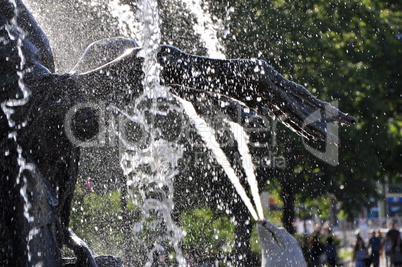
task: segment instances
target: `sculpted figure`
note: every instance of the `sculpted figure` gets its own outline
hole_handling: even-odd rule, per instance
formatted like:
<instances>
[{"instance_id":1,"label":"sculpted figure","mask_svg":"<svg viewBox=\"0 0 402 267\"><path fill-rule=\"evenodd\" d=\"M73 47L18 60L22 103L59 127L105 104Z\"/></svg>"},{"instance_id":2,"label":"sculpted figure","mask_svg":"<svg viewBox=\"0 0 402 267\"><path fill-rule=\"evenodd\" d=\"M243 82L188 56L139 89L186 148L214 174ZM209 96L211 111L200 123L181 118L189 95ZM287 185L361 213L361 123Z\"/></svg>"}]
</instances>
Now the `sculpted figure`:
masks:
<instances>
[{"instance_id":1,"label":"sculpted figure","mask_svg":"<svg viewBox=\"0 0 402 267\"><path fill-rule=\"evenodd\" d=\"M47 38L21 0L15 0L16 5L6 0L0 2L0 138L0 217L0 266L28 266L41 263L45 266L62 266L60 248L65 244L73 249L77 257L77 265L97 266L87 245L69 229L69 220L74 189L78 172L79 148L69 141L64 128L64 119L69 109L79 103L103 101L122 107L141 94L142 60L136 53L141 49L134 41L122 38L105 39L91 45L72 72L67 74L54 73L53 56ZM257 116L272 115L299 134L308 138L325 139L336 142L336 137L327 135L326 122L351 124L356 122L355 118L341 112L327 103L316 99L304 87L287 80L265 62L258 60L220 60L190 55L170 46L161 46L158 58L162 68L161 84L171 87L172 94L191 100L191 96L200 93L211 99L221 99L253 109ZM275 255L284 255L287 246L278 246L283 241L288 244L286 235L280 233L267 222L259 223L259 230L266 241L265 254L274 251ZM89 139L98 133L97 116L89 111L76 116L73 131L83 139ZM318 109L322 118L303 127L306 118ZM277 242L274 249L268 248L272 245L271 234ZM227 110L227 116L234 115ZM267 256L267 262L274 261ZM213 102L220 109L218 102Z\"/></svg>"}]
</instances>

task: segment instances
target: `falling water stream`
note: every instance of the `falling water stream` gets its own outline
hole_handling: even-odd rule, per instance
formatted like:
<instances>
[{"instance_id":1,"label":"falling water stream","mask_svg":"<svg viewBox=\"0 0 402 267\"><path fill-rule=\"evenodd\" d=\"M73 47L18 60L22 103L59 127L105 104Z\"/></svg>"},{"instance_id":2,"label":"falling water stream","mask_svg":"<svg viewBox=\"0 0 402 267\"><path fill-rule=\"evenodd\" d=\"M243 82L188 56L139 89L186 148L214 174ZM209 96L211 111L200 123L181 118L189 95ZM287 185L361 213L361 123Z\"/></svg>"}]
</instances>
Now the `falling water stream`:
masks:
<instances>
[{"instance_id":1,"label":"falling water stream","mask_svg":"<svg viewBox=\"0 0 402 267\"><path fill-rule=\"evenodd\" d=\"M147 226L155 232L156 237L151 248L148 248L148 261L145 266L151 266L153 261L153 253L166 250L166 246L173 246L175 253L176 259L180 266L185 266L185 260L180 249L183 233L180 228L176 226L172 218L173 198L173 180L177 172L177 161L182 155L181 145L165 140L158 135L158 127L151 118L148 127L150 136L150 146L138 153L125 153L121 164L125 174L129 177L128 184L134 203L142 209L143 219L134 226L134 231L142 232ZM143 0L140 4L142 28L139 42L142 48L139 56L144 58L143 69L144 74L143 83L144 94L134 102L134 107L146 99L151 100L150 117L155 119L154 115L163 113L158 107L158 101L162 99L171 101L172 97L167 88L160 85L160 66L157 60L157 54L159 50L161 35L159 27L159 19L157 1L149 0ZM206 122L196 113L191 103L178 98L186 114L190 119L208 148L210 149L218 162L222 167L252 215L255 220L263 218L263 213L256 180L254 173L250 154L247 146L248 142L244 130L232 123L231 129L237 139L239 151L242 156L243 164L251 189L257 209L257 213L224 153L220 148L214 136L214 129L208 126ZM149 190L156 192L158 197L153 196L149 197ZM141 171L145 164L150 166L147 172ZM153 216L151 223L146 221Z\"/></svg>"},{"instance_id":2,"label":"falling water stream","mask_svg":"<svg viewBox=\"0 0 402 267\"><path fill-rule=\"evenodd\" d=\"M160 101L172 101L172 97L166 87L160 85L160 75L161 69L157 59L157 53L159 52L161 33L160 34L158 7L156 1L143 0L139 6L141 11L139 19L142 24L142 28L139 42L142 48L138 56L143 58L143 67L144 77L142 82L143 88L143 94L133 102L134 110L140 110L136 107L145 101L151 102L147 114L143 113L142 117L149 117L143 129L148 129L149 141L149 146L134 153L124 153L121 166L128 179L129 192L135 205L141 209L142 215L141 220L134 225L133 230L137 236L144 230L148 231L148 236L154 236L153 240L148 240L147 249L148 262L144 266L152 266L154 254L164 254L168 247L173 247L179 266L185 266L185 260L182 254L180 244L184 233L175 223L172 217L173 204L173 180L178 171L178 160L182 154L182 147L176 143L166 140L160 136L158 127L155 123L156 116L166 116L169 111L178 111L179 107L170 106L168 110L161 110L158 105ZM141 239L137 241L144 243Z\"/></svg>"},{"instance_id":3,"label":"falling water stream","mask_svg":"<svg viewBox=\"0 0 402 267\"><path fill-rule=\"evenodd\" d=\"M191 103L179 98L173 97L168 88L160 85L160 76L161 68L157 61L157 54L160 48L161 36L159 25L158 5L156 0L143 0L137 5L141 11L137 19L141 22L139 26L133 24L135 20L132 12L127 5L123 5L118 0L108 1L111 14L118 18L120 27L125 28L127 34L136 36L142 48L137 57L143 58L143 94L131 103L126 110L120 112L130 121L139 125L143 135L143 142L137 146L133 146L117 131L115 132L124 145L124 151L121 157L120 164L127 179L128 192L135 206L140 207L141 217L132 227L134 234L147 250L147 261L146 266L151 266L153 262L153 255L161 251L174 251L179 266L185 266L186 262L182 254L180 246L185 233L175 222L172 217L173 208L174 178L178 173L178 162L183 154L183 147L174 141L167 140L160 134L161 130L155 122L155 116L166 116L170 111L177 114L186 113L207 147L212 153L225 172L254 219L258 220L264 217L256 179L250 153L248 149L248 140L247 135L242 127L236 123L228 122L231 130L237 142L243 165L253 198L254 205L248 196L233 168L214 137L216 130L198 115ZM29 99L30 91L22 82L24 74L24 58L20 49L21 64L18 72L21 97L1 103L2 108L8 119L10 128L23 127L23 124L17 126L11 119L13 108L25 104ZM223 49L213 32L210 28L205 31L208 35L203 35L204 42L211 45L210 56L215 57L225 57L222 53ZM203 27L205 18L211 21L204 11L200 12L200 2L193 3L186 1L195 15L200 15L198 28ZM24 169L29 167L19 152L20 175ZM29 202L25 201L26 220L30 221L29 210ZM148 236L146 242L140 239L140 233L146 231ZM27 201L25 187L22 186L21 195ZM18 146L18 139L15 132L11 132L16 143ZM128 34L134 30L139 30L141 34ZM24 183L24 177L18 177L17 181ZM169 108L160 109L162 105ZM207 37L214 35L215 39ZM18 27L16 20L14 27ZM202 32L202 28L196 31Z\"/></svg>"}]
</instances>

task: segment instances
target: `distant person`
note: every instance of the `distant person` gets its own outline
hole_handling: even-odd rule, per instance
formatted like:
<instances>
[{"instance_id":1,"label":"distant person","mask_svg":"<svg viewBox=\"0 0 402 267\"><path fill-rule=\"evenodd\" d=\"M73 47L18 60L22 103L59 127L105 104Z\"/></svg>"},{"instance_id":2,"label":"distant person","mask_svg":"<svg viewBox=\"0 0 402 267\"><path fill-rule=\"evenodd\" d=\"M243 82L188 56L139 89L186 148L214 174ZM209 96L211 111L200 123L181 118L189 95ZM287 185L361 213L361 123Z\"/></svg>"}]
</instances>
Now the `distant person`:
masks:
<instances>
[{"instance_id":1,"label":"distant person","mask_svg":"<svg viewBox=\"0 0 402 267\"><path fill-rule=\"evenodd\" d=\"M369 241L369 246L371 249L370 258L372 263L374 267L379 267L380 258L380 254L382 242L382 238L380 230L376 231L373 231L372 236Z\"/></svg>"},{"instance_id":2,"label":"distant person","mask_svg":"<svg viewBox=\"0 0 402 267\"><path fill-rule=\"evenodd\" d=\"M387 232L386 237L392 241L392 245L395 245L398 239L399 236L400 238L400 231L398 229L398 225L395 221L392 225L391 229Z\"/></svg>"},{"instance_id":3,"label":"distant person","mask_svg":"<svg viewBox=\"0 0 402 267\"><path fill-rule=\"evenodd\" d=\"M309 259L309 267L315 267L320 266L320 258L321 256L324 252L324 246L320 241L319 235L317 233L312 239L310 242Z\"/></svg>"},{"instance_id":4,"label":"distant person","mask_svg":"<svg viewBox=\"0 0 402 267\"><path fill-rule=\"evenodd\" d=\"M355 246L353 256L353 258L355 262L355 266L358 267L366 267L367 265L366 266L368 259L368 251L366 247L362 238L358 237Z\"/></svg>"},{"instance_id":5,"label":"distant person","mask_svg":"<svg viewBox=\"0 0 402 267\"><path fill-rule=\"evenodd\" d=\"M397 243L399 239L400 241L400 232L398 229L398 225L395 221L392 225L391 229L387 232L386 237L386 242L389 242L390 244L390 249L389 254L391 261L391 263L394 263L394 259L395 249L397 247Z\"/></svg>"},{"instance_id":6,"label":"distant person","mask_svg":"<svg viewBox=\"0 0 402 267\"><path fill-rule=\"evenodd\" d=\"M402 267L402 244L401 237L399 236L397 236L397 240L395 244L391 249L391 262L393 267Z\"/></svg>"},{"instance_id":7,"label":"distant person","mask_svg":"<svg viewBox=\"0 0 402 267\"><path fill-rule=\"evenodd\" d=\"M390 264L390 258L392 242L391 241L386 239L387 238L384 238L382 247L385 252L384 255L385 253L386 267L388 267Z\"/></svg>"},{"instance_id":8,"label":"distant person","mask_svg":"<svg viewBox=\"0 0 402 267\"><path fill-rule=\"evenodd\" d=\"M388 267L390 264L390 257L392 244L392 240L386 237L382 240L382 247L385 253L386 267Z\"/></svg>"},{"instance_id":9,"label":"distant person","mask_svg":"<svg viewBox=\"0 0 402 267\"><path fill-rule=\"evenodd\" d=\"M327 243L324 249L327 259L329 267L334 267L336 266L337 254L336 246L335 246L333 237L329 236L326 240Z\"/></svg>"}]
</instances>

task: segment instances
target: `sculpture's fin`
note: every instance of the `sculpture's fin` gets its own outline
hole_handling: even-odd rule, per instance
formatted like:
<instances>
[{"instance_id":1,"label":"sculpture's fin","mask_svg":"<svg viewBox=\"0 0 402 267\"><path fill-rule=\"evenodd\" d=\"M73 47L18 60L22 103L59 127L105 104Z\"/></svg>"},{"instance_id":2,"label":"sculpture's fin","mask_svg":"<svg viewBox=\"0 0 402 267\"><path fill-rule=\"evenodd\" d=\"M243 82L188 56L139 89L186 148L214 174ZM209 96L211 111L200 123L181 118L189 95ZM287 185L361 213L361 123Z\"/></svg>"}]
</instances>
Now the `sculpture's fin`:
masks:
<instances>
[{"instance_id":1,"label":"sculpture's fin","mask_svg":"<svg viewBox=\"0 0 402 267\"><path fill-rule=\"evenodd\" d=\"M15 5L8 1L2 1L0 4L0 70L1 84L6 84L15 81L16 74L16 70L24 71L25 77L36 76L54 71L54 61L53 56L48 39L31 14L24 5L21 0L17 0Z\"/></svg>"},{"instance_id":2,"label":"sculpture's fin","mask_svg":"<svg viewBox=\"0 0 402 267\"><path fill-rule=\"evenodd\" d=\"M108 38L97 41L92 43L87 47L82 56L77 63L69 73L85 73L102 66L112 61L121 56L125 53L127 49L139 47L137 43L133 40L121 37L117 37L113 38Z\"/></svg>"}]
</instances>

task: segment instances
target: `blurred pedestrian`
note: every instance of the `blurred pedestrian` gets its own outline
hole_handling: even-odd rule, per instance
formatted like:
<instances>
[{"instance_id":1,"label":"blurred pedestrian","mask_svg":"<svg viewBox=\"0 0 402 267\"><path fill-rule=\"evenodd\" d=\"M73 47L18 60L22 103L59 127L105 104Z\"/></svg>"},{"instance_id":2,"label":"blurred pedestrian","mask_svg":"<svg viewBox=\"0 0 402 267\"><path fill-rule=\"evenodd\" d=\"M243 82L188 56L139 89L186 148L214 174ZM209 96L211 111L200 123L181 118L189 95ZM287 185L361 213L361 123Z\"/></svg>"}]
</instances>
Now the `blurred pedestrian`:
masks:
<instances>
[{"instance_id":1,"label":"blurred pedestrian","mask_svg":"<svg viewBox=\"0 0 402 267\"><path fill-rule=\"evenodd\" d=\"M324 250L326 254L328 265L330 267L335 267L336 265L337 255L336 246L335 246L333 237L330 236L326 239L327 243L324 249Z\"/></svg>"},{"instance_id":2,"label":"blurred pedestrian","mask_svg":"<svg viewBox=\"0 0 402 267\"><path fill-rule=\"evenodd\" d=\"M395 246L394 245L391 249L391 258L392 266L395 267L402 267L402 243L400 235L399 237L398 235L397 240Z\"/></svg>"},{"instance_id":3,"label":"blurred pedestrian","mask_svg":"<svg viewBox=\"0 0 402 267\"><path fill-rule=\"evenodd\" d=\"M319 235L316 233L310 241L309 254L309 264L308 262L309 267L316 267L320 266L320 258L321 256L324 252L324 246L320 241Z\"/></svg>"},{"instance_id":4,"label":"blurred pedestrian","mask_svg":"<svg viewBox=\"0 0 402 267\"><path fill-rule=\"evenodd\" d=\"M383 239L382 243L382 247L385 255L386 267L389 267L390 263L390 257L392 244L392 240L390 240L387 236Z\"/></svg>"},{"instance_id":5,"label":"blurred pedestrian","mask_svg":"<svg viewBox=\"0 0 402 267\"><path fill-rule=\"evenodd\" d=\"M369 248L371 248L370 259L370 260L374 267L379 267L380 257L381 246L382 242L382 238L380 230L376 231L373 231L372 236L369 241Z\"/></svg>"},{"instance_id":6,"label":"blurred pedestrian","mask_svg":"<svg viewBox=\"0 0 402 267\"><path fill-rule=\"evenodd\" d=\"M390 249L388 253L389 253L389 257L391 264L394 263L393 256L394 258L395 252L395 248L397 247L397 243L400 238L400 232L398 229L398 225L395 221L392 225L391 229L387 232L385 239L385 243L389 243L387 244L390 245ZM387 267L388 265L388 260L387 262ZM386 253L387 255L387 250Z\"/></svg>"},{"instance_id":7,"label":"blurred pedestrian","mask_svg":"<svg viewBox=\"0 0 402 267\"><path fill-rule=\"evenodd\" d=\"M355 266L358 267L366 267L369 258L368 256L368 252L363 240L361 237L358 237L355 246L353 256L354 262L355 260Z\"/></svg>"}]
</instances>

